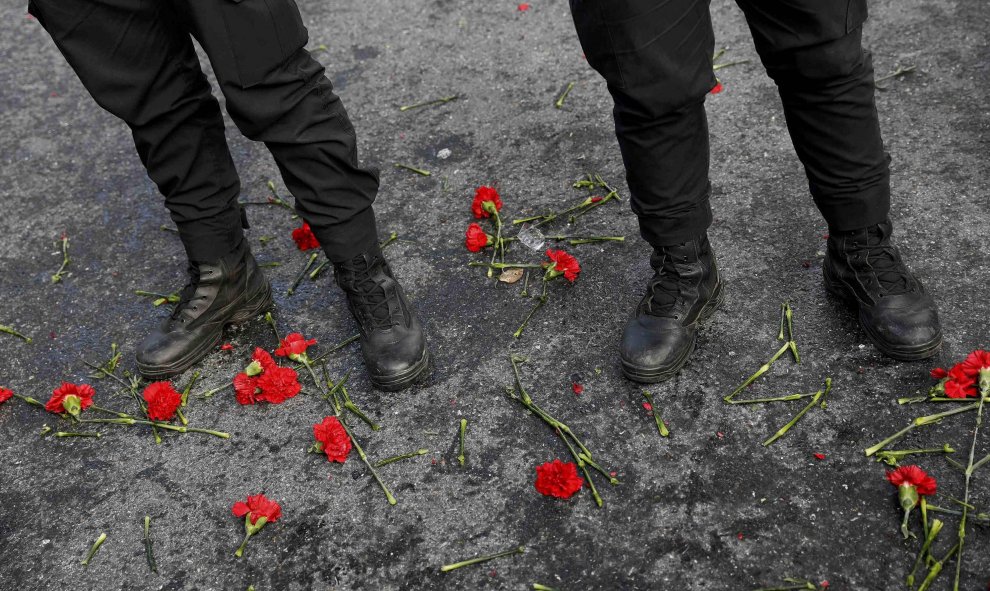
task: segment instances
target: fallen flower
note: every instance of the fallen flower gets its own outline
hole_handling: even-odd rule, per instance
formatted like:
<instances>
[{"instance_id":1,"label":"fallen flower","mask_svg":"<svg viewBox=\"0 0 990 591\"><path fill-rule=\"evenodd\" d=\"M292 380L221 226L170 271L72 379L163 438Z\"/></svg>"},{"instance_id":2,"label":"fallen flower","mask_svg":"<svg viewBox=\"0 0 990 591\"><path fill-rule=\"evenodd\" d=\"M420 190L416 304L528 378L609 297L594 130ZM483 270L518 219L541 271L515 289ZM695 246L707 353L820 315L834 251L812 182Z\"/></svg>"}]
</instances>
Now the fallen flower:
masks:
<instances>
[{"instance_id":1,"label":"fallen flower","mask_svg":"<svg viewBox=\"0 0 990 591\"><path fill-rule=\"evenodd\" d=\"M493 215L497 215L503 206L502 201L498 192L495 188L488 186L480 186L476 190L472 205L472 213L476 219L488 218Z\"/></svg>"},{"instance_id":2,"label":"fallen flower","mask_svg":"<svg viewBox=\"0 0 990 591\"><path fill-rule=\"evenodd\" d=\"M317 441L313 448L317 452L325 453L327 460L333 462L344 463L352 448L350 438L337 417L329 416L324 418L321 423L313 425L314 436Z\"/></svg>"},{"instance_id":3,"label":"fallen flower","mask_svg":"<svg viewBox=\"0 0 990 591\"><path fill-rule=\"evenodd\" d=\"M570 462L562 462L559 458L536 467L537 477L535 483L536 490L544 495L564 499L572 497L582 487L583 479L578 475L576 463Z\"/></svg>"},{"instance_id":4,"label":"fallen flower","mask_svg":"<svg viewBox=\"0 0 990 591\"><path fill-rule=\"evenodd\" d=\"M723 91L724 89L723 85L720 80L716 77L716 84L710 89L709 94L717 94Z\"/></svg>"},{"instance_id":5,"label":"fallen flower","mask_svg":"<svg viewBox=\"0 0 990 591\"><path fill-rule=\"evenodd\" d=\"M292 230L292 238L295 242L299 250L304 251L320 248L319 242L312 231L308 223L304 222L302 226Z\"/></svg>"},{"instance_id":6,"label":"fallen flower","mask_svg":"<svg viewBox=\"0 0 990 591\"><path fill-rule=\"evenodd\" d=\"M45 405L46 410L55 414L68 413L74 417L78 417L79 413L93 404L93 398L95 391L90 385L84 384L75 384L64 382L54 390L50 399Z\"/></svg>"},{"instance_id":7,"label":"fallen flower","mask_svg":"<svg viewBox=\"0 0 990 591\"><path fill-rule=\"evenodd\" d=\"M546 280L552 279L560 275L572 283L577 279L581 270L580 265L576 258L562 250L557 250L547 249L546 254L552 263L547 267Z\"/></svg>"},{"instance_id":8,"label":"fallen flower","mask_svg":"<svg viewBox=\"0 0 990 591\"><path fill-rule=\"evenodd\" d=\"M471 223L468 227L465 233L465 247L471 252L479 252L485 247L494 243L494 240L492 236L484 232L480 225L476 223Z\"/></svg>"},{"instance_id":9,"label":"fallen flower","mask_svg":"<svg viewBox=\"0 0 990 591\"><path fill-rule=\"evenodd\" d=\"M12 390L6 388L0 387L0 404L7 401L15 395Z\"/></svg>"},{"instance_id":10,"label":"fallen flower","mask_svg":"<svg viewBox=\"0 0 990 591\"><path fill-rule=\"evenodd\" d=\"M523 546L519 546L519 547L499 553L479 557L451 564L445 565L440 568L441 572L448 572L462 567L479 563L515 554L521 554L525 551Z\"/></svg>"},{"instance_id":11,"label":"fallen flower","mask_svg":"<svg viewBox=\"0 0 990 591\"><path fill-rule=\"evenodd\" d=\"M233 383L237 401L243 405L254 404L260 401L278 404L298 394L301 390L297 374L294 369L278 366L268 352L260 348L256 348L252 356L253 360L246 368L233 379Z\"/></svg>"},{"instance_id":12,"label":"fallen flower","mask_svg":"<svg viewBox=\"0 0 990 591\"><path fill-rule=\"evenodd\" d=\"M241 557L250 538L257 533L266 523L277 521L281 515L281 508L278 503L267 498L262 494L248 496L246 502L239 501L233 505L232 512L237 517L244 517L246 534L242 544L235 552L235 556Z\"/></svg>"},{"instance_id":13,"label":"fallen flower","mask_svg":"<svg viewBox=\"0 0 990 591\"><path fill-rule=\"evenodd\" d=\"M306 352L309 347L317 343L317 339L311 339L307 340L301 333L289 333L285 338L280 341L280 346L275 351L275 355L289 358L295 361L304 362L303 360L306 356Z\"/></svg>"},{"instance_id":14,"label":"fallen flower","mask_svg":"<svg viewBox=\"0 0 990 591\"><path fill-rule=\"evenodd\" d=\"M900 466L895 470L887 472L886 477L890 483L898 488L898 497L899 503L904 513L901 529L905 539L913 535L908 528L908 521L911 510L917 505L921 496L929 496L935 494L937 484L935 479L915 465Z\"/></svg>"},{"instance_id":15,"label":"fallen flower","mask_svg":"<svg viewBox=\"0 0 990 591\"><path fill-rule=\"evenodd\" d=\"M166 381L160 381L149 384L143 391L142 395L147 405L147 415L150 420L157 421L169 421L174 417L182 401L182 395L176 391L170 382Z\"/></svg>"},{"instance_id":16,"label":"fallen flower","mask_svg":"<svg viewBox=\"0 0 990 591\"><path fill-rule=\"evenodd\" d=\"M813 455L816 459L821 460L822 460L826 459L826 455L822 453L814 453Z\"/></svg>"}]
</instances>

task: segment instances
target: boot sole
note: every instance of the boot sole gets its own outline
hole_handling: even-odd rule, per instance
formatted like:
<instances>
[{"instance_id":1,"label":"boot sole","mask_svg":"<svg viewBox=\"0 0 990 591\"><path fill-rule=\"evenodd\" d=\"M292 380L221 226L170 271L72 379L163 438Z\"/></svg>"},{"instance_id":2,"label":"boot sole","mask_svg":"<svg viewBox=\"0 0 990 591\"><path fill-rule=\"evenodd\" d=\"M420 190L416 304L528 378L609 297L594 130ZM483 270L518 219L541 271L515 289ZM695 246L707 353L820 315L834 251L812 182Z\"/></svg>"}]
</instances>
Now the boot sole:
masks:
<instances>
[{"instance_id":1,"label":"boot sole","mask_svg":"<svg viewBox=\"0 0 990 591\"><path fill-rule=\"evenodd\" d=\"M697 332L692 339L690 347L686 348L684 353L671 365L659 368L648 368L635 365L620 359L622 371L625 377L633 382L651 384L668 380L678 373L686 364L696 348ZM696 323L707 321L720 308L724 301L723 283L720 281L710 299L702 309Z\"/></svg>"},{"instance_id":2,"label":"boot sole","mask_svg":"<svg viewBox=\"0 0 990 591\"><path fill-rule=\"evenodd\" d=\"M941 331L931 341L910 347L898 347L887 344L871 331L869 327L864 323L861 315L859 303L855 298L848 295L840 284L836 284L825 277L823 283L826 292L857 313L857 322L870 341L883 355L899 361L917 361L927 359L937 355L942 346L943 338Z\"/></svg>"},{"instance_id":3,"label":"boot sole","mask_svg":"<svg viewBox=\"0 0 990 591\"><path fill-rule=\"evenodd\" d=\"M222 342L224 328L229 325L246 321L271 308L273 301L270 283L266 281L264 289L255 295L241 306L237 310L228 320L218 326L211 336L181 359L170 364L151 366L137 363L138 370L145 379L152 380L162 380L182 373L201 360Z\"/></svg>"},{"instance_id":4,"label":"boot sole","mask_svg":"<svg viewBox=\"0 0 990 591\"><path fill-rule=\"evenodd\" d=\"M378 377L374 376L370 376L370 380L374 388L385 391L392 392L402 390L424 379L429 375L430 357L428 351L424 350L422 358L407 370L399 374Z\"/></svg>"}]
</instances>

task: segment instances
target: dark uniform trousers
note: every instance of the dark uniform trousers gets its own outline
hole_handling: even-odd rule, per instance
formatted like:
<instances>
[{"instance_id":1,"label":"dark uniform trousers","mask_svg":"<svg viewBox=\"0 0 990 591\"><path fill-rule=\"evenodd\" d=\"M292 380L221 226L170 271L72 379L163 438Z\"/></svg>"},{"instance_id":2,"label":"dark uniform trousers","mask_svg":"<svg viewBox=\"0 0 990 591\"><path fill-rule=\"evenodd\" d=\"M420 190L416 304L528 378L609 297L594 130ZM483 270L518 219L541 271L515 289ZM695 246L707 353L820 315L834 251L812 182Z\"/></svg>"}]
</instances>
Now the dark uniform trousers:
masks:
<instances>
[{"instance_id":1,"label":"dark uniform trousers","mask_svg":"<svg viewBox=\"0 0 990 591\"><path fill-rule=\"evenodd\" d=\"M709 141L704 100L716 82L712 69L714 41L708 0L569 0L582 48L590 64L605 78L614 101L615 130L625 166L633 211L639 216L642 237L655 246L667 246L696 238L710 225ZM866 0L737 0L747 19L761 61L778 88L791 140L806 172L812 197L832 231L854 230L884 221L889 209L889 158L883 148L874 98L874 77L870 54L861 47L862 24L867 18Z\"/></svg>"},{"instance_id":2,"label":"dark uniform trousers","mask_svg":"<svg viewBox=\"0 0 990 591\"><path fill-rule=\"evenodd\" d=\"M30 0L29 10L47 31L96 102L129 125L141 160L162 194L191 261L214 261L231 250L242 240L242 215L237 200L241 186L226 142L221 112L195 54L192 37L203 47L216 74L231 118L246 137L264 142L274 158L300 215L308 222L332 261L343 261L378 244L372 204L378 190L378 174L358 165L355 132L321 65L304 48L309 38L294 0Z\"/></svg>"}]
</instances>

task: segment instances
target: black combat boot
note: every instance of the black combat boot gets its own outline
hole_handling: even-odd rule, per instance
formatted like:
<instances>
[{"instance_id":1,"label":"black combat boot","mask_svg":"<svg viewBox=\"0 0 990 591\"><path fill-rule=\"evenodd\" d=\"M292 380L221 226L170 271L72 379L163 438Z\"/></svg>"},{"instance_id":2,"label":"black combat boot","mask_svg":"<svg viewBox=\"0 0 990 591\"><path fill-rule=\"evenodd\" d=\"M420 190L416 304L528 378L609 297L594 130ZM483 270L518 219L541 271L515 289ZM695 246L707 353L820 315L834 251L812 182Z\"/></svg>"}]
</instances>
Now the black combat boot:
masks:
<instances>
[{"instance_id":1,"label":"black combat boot","mask_svg":"<svg viewBox=\"0 0 990 591\"><path fill-rule=\"evenodd\" d=\"M830 234L823 269L825 287L828 292L840 298L857 311L859 323L868 337L883 354L898 360L920 360L936 355L942 343L942 334L935 304L919 282L904 264L897 249L891 241L892 225L889 219L877 225L853 231Z\"/></svg>"},{"instance_id":2,"label":"black combat boot","mask_svg":"<svg viewBox=\"0 0 990 591\"><path fill-rule=\"evenodd\" d=\"M142 342L136 353L137 365L141 374L149 380L160 380L183 372L201 359L221 343L224 326L250 319L270 308L272 303L271 288L248 248L247 241L243 240L240 246L217 261L208 263L189 263L190 282L181 290L179 300L169 317Z\"/></svg>"},{"instance_id":3,"label":"black combat boot","mask_svg":"<svg viewBox=\"0 0 990 591\"><path fill-rule=\"evenodd\" d=\"M694 349L699 322L711 316L722 303L723 287L707 235L703 234L698 239L667 247L655 248L650 260L655 273L634 315L626 324L620 349L623 373L631 380L646 383L653 383L669 379L684 366Z\"/></svg>"},{"instance_id":4,"label":"black combat boot","mask_svg":"<svg viewBox=\"0 0 990 591\"><path fill-rule=\"evenodd\" d=\"M395 391L408 387L426 375L429 359L424 332L403 292L378 247L334 266L336 282L346 294L349 307L360 327L362 352L372 385L380 390Z\"/></svg>"}]
</instances>

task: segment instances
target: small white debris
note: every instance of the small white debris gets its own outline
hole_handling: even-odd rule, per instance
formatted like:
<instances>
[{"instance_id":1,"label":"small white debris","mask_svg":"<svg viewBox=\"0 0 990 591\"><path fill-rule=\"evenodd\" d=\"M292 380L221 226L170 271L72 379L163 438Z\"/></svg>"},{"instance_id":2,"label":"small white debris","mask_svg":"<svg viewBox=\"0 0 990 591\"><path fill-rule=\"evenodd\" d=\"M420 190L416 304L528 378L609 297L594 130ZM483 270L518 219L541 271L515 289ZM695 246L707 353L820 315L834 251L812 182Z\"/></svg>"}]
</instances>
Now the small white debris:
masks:
<instances>
[{"instance_id":1,"label":"small white debris","mask_svg":"<svg viewBox=\"0 0 990 591\"><path fill-rule=\"evenodd\" d=\"M442 160L449 158L451 154L451 150L447 148L442 148L444 149L439 150L437 154L437 157Z\"/></svg>"}]
</instances>

